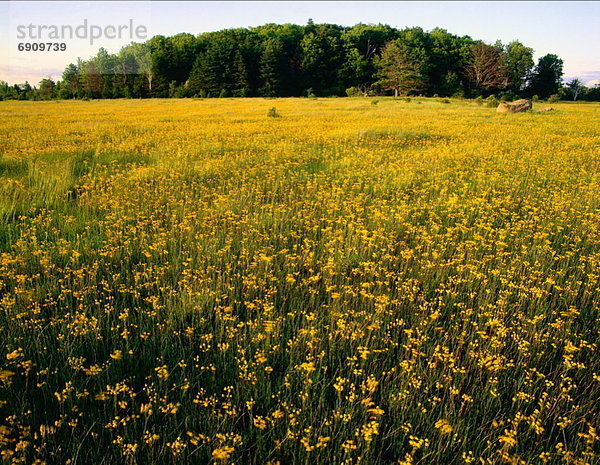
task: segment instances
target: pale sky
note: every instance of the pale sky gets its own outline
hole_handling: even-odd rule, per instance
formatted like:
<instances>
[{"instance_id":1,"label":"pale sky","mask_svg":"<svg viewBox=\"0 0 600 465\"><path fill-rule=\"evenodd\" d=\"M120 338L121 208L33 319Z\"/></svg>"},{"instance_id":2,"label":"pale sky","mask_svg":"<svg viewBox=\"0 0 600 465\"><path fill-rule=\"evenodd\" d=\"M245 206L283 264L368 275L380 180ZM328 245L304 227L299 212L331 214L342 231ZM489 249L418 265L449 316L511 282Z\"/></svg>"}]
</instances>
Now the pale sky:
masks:
<instances>
[{"instance_id":1,"label":"pale sky","mask_svg":"<svg viewBox=\"0 0 600 465\"><path fill-rule=\"evenodd\" d=\"M548 53L555 53L564 60L565 79L577 77L589 85L600 81L600 2L549 1L525 2L442 2L401 2L387 1L327 2L276 2L216 2L132 1L98 2L9 1L0 3L0 80L18 84L27 80L34 85L47 75L59 80L65 66L80 57L85 59L95 54L101 46L114 53L132 40L124 28L121 39L104 37L91 44L89 39L66 39L67 51L46 52L18 51L18 44L27 41L18 37L19 26L41 25L62 27L66 25L74 28L87 22L88 26L142 26L146 28L148 38L156 34L173 35L180 32L199 33L235 27L253 27L268 23L284 23L305 24L310 17L317 23L325 22L351 26L357 23L383 23L399 28L419 26L428 31L438 26L458 35L466 35L492 43L499 39L505 43L517 39L534 49L535 59Z\"/></svg>"}]
</instances>

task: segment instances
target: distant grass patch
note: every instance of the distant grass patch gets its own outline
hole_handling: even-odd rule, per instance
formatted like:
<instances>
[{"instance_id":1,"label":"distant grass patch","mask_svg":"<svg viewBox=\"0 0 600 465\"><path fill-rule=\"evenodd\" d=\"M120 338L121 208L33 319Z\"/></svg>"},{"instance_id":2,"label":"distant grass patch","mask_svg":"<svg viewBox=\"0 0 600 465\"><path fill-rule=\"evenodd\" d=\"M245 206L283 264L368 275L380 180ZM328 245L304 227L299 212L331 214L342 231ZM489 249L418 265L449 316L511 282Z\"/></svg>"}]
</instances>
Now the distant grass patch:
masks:
<instances>
[{"instance_id":1,"label":"distant grass patch","mask_svg":"<svg viewBox=\"0 0 600 465\"><path fill-rule=\"evenodd\" d=\"M394 142L409 145L420 145L427 142L433 142L447 139L447 137L439 135L422 132L418 132L406 131L401 129L391 128L373 128L358 132L358 138L367 141L372 141L383 140L387 142Z\"/></svg>"},{"instance_id":2,"label":"distant grass patch","mask_svg":"<svg viewBox=\"0 0 600 465\"><path fill-rule=\"evenodd\" d=\"M12 178L16 177L20 177L27 173L27 164L26 160L18 159L0 158L0 177L8 177Z\"/></svg>"},{"instance_id":3,"label":"distant grass patch","mask_svg":"<svg viewBox=\"0 0 600 465\"><path fill-rule=\"evenodd\" d=\"M67 204L76 199L79 187L85 177L94 177L99 173L116 172L134 166L145 166L151 163L150 156L143 153L108 150L100 152L91 149L77 152L54 151L42 153L30 159L0 159L0 178L4 178L0 186L0 216L13 218L17 216L26 215L40 208L62 209Z\"/></svg>"},{"instance_id":4,"label":"distant grass patch","mask_svg":"<svg viewBox=\"0 0 600 465\"><path fill-rule=\"evenodd\" d=\"M114 151L105 151L97 153L94 149L77 153L72 159L72 172L75 177L80 177L84 175L93 174L96 169L102 169L117 170L129 166L148 166L151 162L151 157L143 153Z\"/></svg>"}]
</instances>

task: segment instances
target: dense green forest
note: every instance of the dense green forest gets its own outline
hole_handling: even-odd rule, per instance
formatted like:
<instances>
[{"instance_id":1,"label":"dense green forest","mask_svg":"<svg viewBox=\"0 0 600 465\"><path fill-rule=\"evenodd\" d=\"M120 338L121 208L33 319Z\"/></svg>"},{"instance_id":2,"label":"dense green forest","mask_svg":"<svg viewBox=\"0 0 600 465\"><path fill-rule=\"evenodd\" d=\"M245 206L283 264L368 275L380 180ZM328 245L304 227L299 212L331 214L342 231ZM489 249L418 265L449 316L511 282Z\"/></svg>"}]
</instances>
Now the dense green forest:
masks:
<instances>
[{"instance_id":1,"label":"dense green forest","mask_svg":"<svg viewBox=\"0 0 600 465\"><path fill-rule=\"evenodd\" d=\"M438 28L428 32L418 27L399 30L387 25L358 25L347 27L331 24L315 24L310 20L307 25L271 24L249 29L241 28L195 35L184 33L169 37L155 36L143 44L132 43L113 55L101 48L96 56L67 65L59 82L44 78L36 88L27 83L15 85L0 82L0 99L198 97L303 96L418 95L449 97L473 97L494 95L506 99L537 96L543 98L554 96L570 100L600 100L600 87L586 88L577 78L566 84L562 83L563 61L554 54L545 55L535 64L532 49L519 42L487 44L467 36L458 36Z\"/></svg>"}]
</instances>

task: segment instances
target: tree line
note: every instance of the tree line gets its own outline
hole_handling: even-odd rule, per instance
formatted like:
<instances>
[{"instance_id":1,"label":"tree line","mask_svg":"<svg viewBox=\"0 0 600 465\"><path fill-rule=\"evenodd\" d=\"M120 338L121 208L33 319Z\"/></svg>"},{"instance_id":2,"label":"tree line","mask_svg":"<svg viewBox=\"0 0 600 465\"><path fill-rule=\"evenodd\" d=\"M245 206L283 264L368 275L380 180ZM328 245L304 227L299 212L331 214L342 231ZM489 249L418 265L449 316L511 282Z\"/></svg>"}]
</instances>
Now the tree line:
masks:
<instances>
[{"instance_id":1,"label":"tree line","mask_svg":"<svg viewBox=\"0 0 600 465\"><path fill-rule=\"evenodd\" d=\"M542 99L557 94L562 98L600 100L600 87L586 88L577 79L563 86L563 61L554 54L545 55L534 64L533 50L516 40L505 45L499 41L491 45L464 35L458 36L439 28L428 32L416 27L399 30L384 24L347 27L331 24L314 24L310 19L307 25L271 24L249 29L239 28L195 35L183 33L168 37L158 35L143 43L130 43L114 55L101 48L95 56L67 65L59 82L44 78L36 88L27 83L13 86L0 82L0 98L7 99L195 97L280 97L297 96L419 95L447 97L486 97L492 95L509 98L537 96Z\"/></svg>"}]
</instances>

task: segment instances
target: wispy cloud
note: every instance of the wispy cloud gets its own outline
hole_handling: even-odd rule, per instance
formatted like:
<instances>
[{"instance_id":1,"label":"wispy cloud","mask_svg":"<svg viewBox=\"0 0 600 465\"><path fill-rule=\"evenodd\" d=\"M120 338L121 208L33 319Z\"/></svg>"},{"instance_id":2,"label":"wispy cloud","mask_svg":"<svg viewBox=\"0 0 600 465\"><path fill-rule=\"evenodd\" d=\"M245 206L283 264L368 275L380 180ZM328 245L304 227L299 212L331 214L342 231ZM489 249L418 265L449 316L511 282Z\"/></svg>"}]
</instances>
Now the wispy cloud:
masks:
<instances>
[{"instance_id":1,"label":"wispy cloud","mask_svg":"<svg viewBox=\"0 0 600 465\"><path fill-rule=\"evenodd\" d=\"M62 69L55 67L51 67L25 66L0 64L0 80L1 80L11 83L23 83L26 81L35 86L42 79L49 76L55 80L60 79L62 75Z\"/></svg>"},{"instance_id":2,"label":"wispy cloud","mask_svg":"<svg viewBox=\"0 0 600 465\"><path fill-rule=\"evenodd\" d=\"M566 75L563 80L566 82L576 78L583 82L586 87L592 87L600 83L600 70L596 71L589 71L576 74Z\"/></svg>"}]
</instances>

